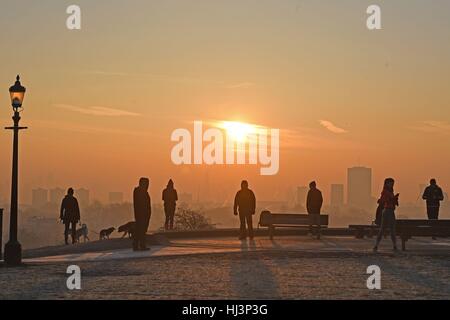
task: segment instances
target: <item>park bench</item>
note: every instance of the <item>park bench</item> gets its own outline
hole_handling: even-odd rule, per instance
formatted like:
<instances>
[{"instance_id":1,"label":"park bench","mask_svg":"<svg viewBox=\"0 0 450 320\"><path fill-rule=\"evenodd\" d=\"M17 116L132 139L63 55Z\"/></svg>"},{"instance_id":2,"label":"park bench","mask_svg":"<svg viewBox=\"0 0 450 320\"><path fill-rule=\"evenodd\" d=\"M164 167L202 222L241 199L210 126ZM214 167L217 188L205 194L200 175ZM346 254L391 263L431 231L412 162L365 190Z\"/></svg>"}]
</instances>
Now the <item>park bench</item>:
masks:
<instances>
[{"instance_id":1,"label":"park bench","mask_svg":"<svg viewBox=\"0 0 450 320\"><path fill-rule=\"evenodd\" d=\"M271 241L274 236L275 228L282 227L308 228L312 233L316 230L317 239L320 239L321 233L321 229L328 227L328 215L319 215L301 214L279 213L272 213L269 211L262 211L260 217L259 226L265 227L269 227L269 234Z\"/></svg>"},{"instance_id":2,"label":"park bench","mask_svg":"<svg viewBox=\"0 0 450 320\"><path fill-rule=\"evenodd\" d=\"M402 251L406 250L406 243L410 238L415 236L420 237L450 237L450 220L423 220L403 219L399 219L396 223L396 230L397 236L399 236L402 242Z\"/></svg>"}]
</instances>

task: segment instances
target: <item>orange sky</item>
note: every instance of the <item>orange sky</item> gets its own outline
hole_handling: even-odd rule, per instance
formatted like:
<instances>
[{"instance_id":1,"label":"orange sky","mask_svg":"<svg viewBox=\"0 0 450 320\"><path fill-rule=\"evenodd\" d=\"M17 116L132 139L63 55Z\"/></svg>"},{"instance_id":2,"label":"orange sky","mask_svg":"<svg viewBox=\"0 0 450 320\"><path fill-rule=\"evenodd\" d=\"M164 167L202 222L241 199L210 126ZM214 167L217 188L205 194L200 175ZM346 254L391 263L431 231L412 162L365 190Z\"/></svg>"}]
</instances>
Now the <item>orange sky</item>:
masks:
<instances>
[{"instance_id":1,"label":"orange sky","mask_svg":"<svg viewBox=\"0 0 450 320\"><path fill-rule=\"evenodd\" d=\"M422 1L380 1L383 12L383 30L371 32L365 28L365 11L370 1L346 1L344 6L334 1L313 2L293 1L198 1L189 4L183 1L79 1L83 13L82 31L68 31L65 27L65 9L70 3L45 0L37 4L27 0L8 3L0 13L0 41L11 44L11 33L21 34L19 40L0 52L0 93L0 121L3 126L11 124L7 90L19 72L27 89L22 124L31 128L21 134L21 195L23 203L28 201L33 187L85 187L91 190L93 198L105 200L108 191L124 191L128 197L139 176L149 176L153 182L152 195L157 198L169 177L173 177L180 192L199 193L201 199L229 200L243 177L247 178L260 199L285 199L288 190L316 179L327 196L330 183L346 183L346 167L361 165L373 167L375 195L384 176L394 176L398 182L397 189L408 202L416 200L419 183L426 183L433 175L446 190L450 189L450 113L449 109L450 55L449 35L448 3L427 4ZM260 177L258 167L211 167L175 166L170 162L171 132L177 128L192 128L194 120L237 120L281 130L280 172L274 177ZM11 151L11 132L0 133L0 199L9 197Z\"/></svg>"}]
</instances>

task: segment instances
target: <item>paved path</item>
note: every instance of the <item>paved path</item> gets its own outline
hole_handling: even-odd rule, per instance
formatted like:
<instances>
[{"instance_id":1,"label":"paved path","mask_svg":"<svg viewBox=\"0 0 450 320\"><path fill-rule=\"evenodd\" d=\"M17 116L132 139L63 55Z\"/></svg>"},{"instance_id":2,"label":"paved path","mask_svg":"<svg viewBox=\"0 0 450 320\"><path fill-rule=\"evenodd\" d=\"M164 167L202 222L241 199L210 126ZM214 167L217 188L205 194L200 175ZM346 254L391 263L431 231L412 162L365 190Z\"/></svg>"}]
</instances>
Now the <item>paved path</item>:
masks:
<instances>
[{"instance_id":1,"label":"paved path","mask_svg":"<svg viewBox=\"0 0 450 320\"><path fill-rule=\"evenodd\" d=\"M359 240L351 238L327 237L319 241L306 237L281 237L273 241L259 237L253 242L242 242L232 239L177 240L166 246L154 246L150 252L133 252L128 249L115 250L99 253L85 253L28 259L24 268L0 268L0 299L450 299L450 240L415 239L408 243L409 251L392 253L388 239L384 241L378 254L371 253L372 240ZM66 286L66 268L73 263L82 269L82 291L69 291ZM368 290L366 285L367 277L367 266L376 264L382 271L382 290Z\"/></svg>"},{"instance_id":2,"label":"paved path","mask_svg":"<svg viewBox=\"0 0 450 320\"><path fill-rule=\"evenodd\" d=\"M318 240L308 237L283 237L272 241L261 237L252 241L241 241L234 239L227 238L221 239L208 239L174 240L168 245L152 245L150 251L140 252L134 252L130 249L121 249L98 252L46 256L36 258L24 259L24 263L47 263L118 260L140 258L167 257L171 256L228 253L233 253L259 251L289 251L302 252L306 254L345 253L359 254L363 255L372 254L371 250L373 245L373 240L366 239L360 240L349 237L329 237ZM408 251L404 253L399 251L397 255L413 254L426 255L450 254L450 240L445 239L436 241L425 238L412 239L408 243ZM385 240L381 247L379 254L394 254L390 248L390 240Z\"/></svg>"}]
</instances>

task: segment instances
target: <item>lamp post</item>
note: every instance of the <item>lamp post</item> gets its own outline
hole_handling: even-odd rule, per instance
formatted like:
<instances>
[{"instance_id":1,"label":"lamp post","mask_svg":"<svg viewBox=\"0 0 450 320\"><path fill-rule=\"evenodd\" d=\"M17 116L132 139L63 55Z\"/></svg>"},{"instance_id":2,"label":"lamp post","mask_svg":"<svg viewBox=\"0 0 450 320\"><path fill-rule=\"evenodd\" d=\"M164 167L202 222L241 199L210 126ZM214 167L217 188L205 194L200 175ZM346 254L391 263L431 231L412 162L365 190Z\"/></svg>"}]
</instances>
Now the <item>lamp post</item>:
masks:
<instances>
[{"instance_id":1,"label":"lamp post","mask_svg":"<svg viewBox=\"0 0 450 320\"><path fill-rule=\"evenodd\" d=\"M21 264L22 256L22 248L17 238L18 228L18 135L19 131L27 127L20 127L19 122L21 118L19 113L23 110L22 105L24 99L26 88L21 85L20 81L20 77L18 74L15 84L9 89L13 111L14 111L13 120L14 126L4 128L9 130L13 130L13 148L12 171L11 200L10 213L10 224L9 241L5 244L4 259L7 266L17 266Z\"/></svg>"}]
</instances>

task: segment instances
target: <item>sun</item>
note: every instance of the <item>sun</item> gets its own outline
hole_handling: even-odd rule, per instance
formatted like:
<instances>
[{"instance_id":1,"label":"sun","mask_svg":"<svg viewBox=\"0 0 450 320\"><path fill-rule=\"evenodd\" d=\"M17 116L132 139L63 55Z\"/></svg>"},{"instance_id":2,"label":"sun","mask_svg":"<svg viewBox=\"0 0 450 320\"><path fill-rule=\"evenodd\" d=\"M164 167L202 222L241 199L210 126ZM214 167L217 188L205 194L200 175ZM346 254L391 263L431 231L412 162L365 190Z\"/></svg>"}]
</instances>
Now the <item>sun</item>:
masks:
<instances>
[{"instance_id":1,"label":"sun","mask_svg":"<svg viewBox=\"0 0 450 320\"><path fill-rule=\"evenodd\" d=\"M227 135L228 136L232 139L238 142L244 142L248 139L249 135L254 134L256 131L256 126L249 124L241 122L229 121L224 121L222 124L222 128L226 131Z\"/></svg>"}]
</instances>

